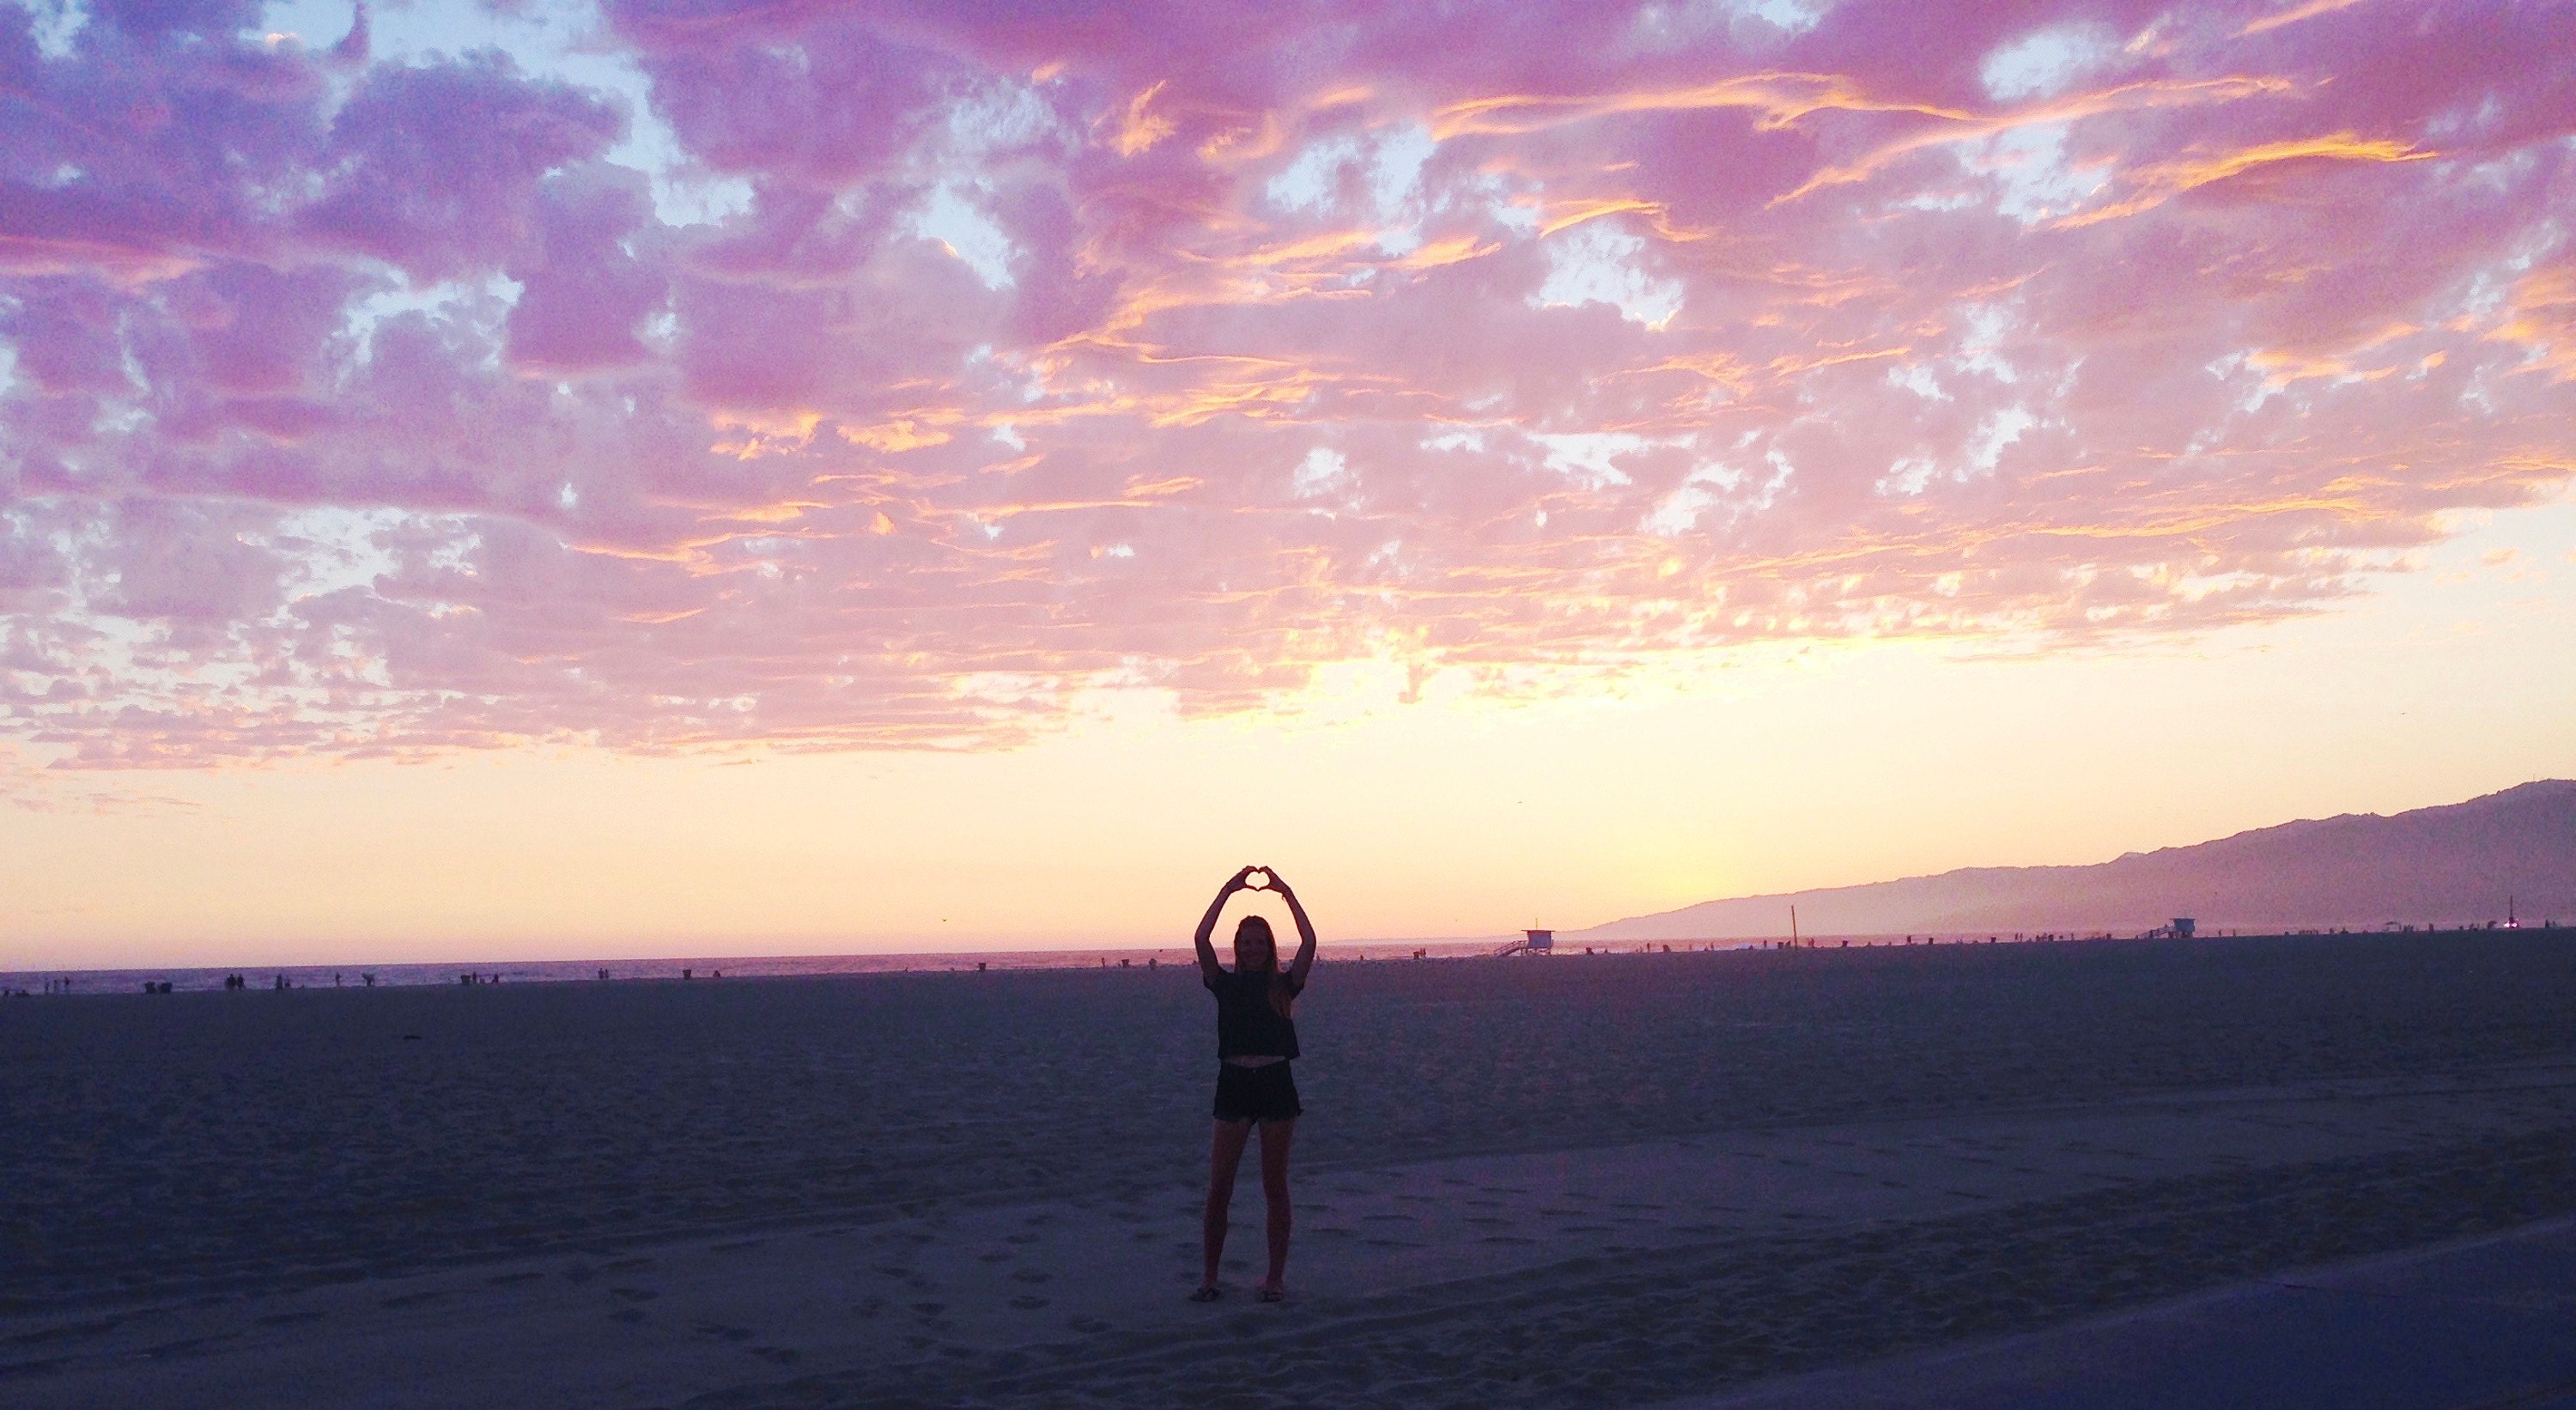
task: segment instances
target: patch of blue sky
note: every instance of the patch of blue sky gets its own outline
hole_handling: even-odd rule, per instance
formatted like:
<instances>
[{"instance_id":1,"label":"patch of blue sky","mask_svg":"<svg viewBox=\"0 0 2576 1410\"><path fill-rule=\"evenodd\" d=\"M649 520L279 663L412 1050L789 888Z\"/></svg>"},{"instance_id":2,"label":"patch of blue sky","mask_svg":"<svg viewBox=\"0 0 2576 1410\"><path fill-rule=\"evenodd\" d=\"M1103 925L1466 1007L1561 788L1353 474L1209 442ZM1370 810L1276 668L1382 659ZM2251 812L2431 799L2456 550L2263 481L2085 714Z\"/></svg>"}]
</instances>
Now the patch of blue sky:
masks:
<instances>
[{"instance_id":1,"label":"patch of blue sky","mask_svg":"<svg viewBox=\"0 0 2576 1410\"><path fill-rule=\"evenodd\" d=\"M1301 499L1317 498L1345 487L1350 477L1347 458L1341 452L1319 446L1311 449L1294 473L1292 480L1293 493Z\"/></svg>"},{"instance_id":2,"label":"patch of blue sky","mask_svg":"<svg viewBox=\"0 0 2576 1410\"><path fill-rule=\"evenodd\" d=\"M292 44L308 50L326 49L340 42L350 31L355 21L355 6L348 0L270 0L262 9L257 29L245 32L244 38L275 44ZM385 7L370 18L380 22L391 17L394 7Z\"/></svg>"},{"instance_id":3,"label":"patch of blue sky","mask_svg":"<svg viewBox=\"0 0 2576 1410\"><path fill-rule=\"evenodd\" d=\"M1898 459L1874 485L1875 492L1883 496L1895 495L1916 496L1922 493L1937 472L1937 463L1929 457L1911 456Z\"/></svg>"},{"instance_id":4,"label":"patch of blue sky","mask_svg":"<svg viewBox=\"0 0 2576 1410\"><path fill-rule=\"evenodd\" d=\"M949 108L946 125L949 145L960 157L981 158L996 152L1023 148L1051 136L1071 140L1052 107L1030 86L1016 82L995 82L972 91Z\"/></svg>"},{"instance_id":5,"label":"patch of blue sky","mask_svg":"<svg viewBox=\"0 0 2576 1410\"><path fill-rule=\"evenodd\" d=\"M1980 472L1993 473L2003 453L2037 423L2035 415L2026 408L2017 405L1999 410L1982 419L1964 448L1966 463Z\"/></svg>"},{"instance_id":6,"label":"patch of blue sky","mask_svg":"<svg viewBox=\"0 0 2576 1410\"><path fill-rule=\"evenodd\" d=\"M1831 0L1715 0L1717 7L1734 18L1759 20L1792 35L1806 32L1818 25L1832 7Z\"/></svg>"},{"instance_id":7,"label":"patch of blue sky","mask_svg":"<svg viewBox=\"0 0 2576 1410\"><path fill-rule=\"evenodd\" d=\"M1375 203L1374 215L1382 231L1378 242L1385 255L1399 257L1420 246L1419 201L1424 168L1437 150L1437 142L1422 124L1411 124L1395 129L1380 140L1368 176L1368 188Z\"/></svg>"},{"instance_id":8,"label":"patch of blue sky","mask_svg":"<svg viewBox=\"0 0 2576 1410\"><path fill-rule=\"evenodd\" d=\"M2473 184L2498 197L2538 178L2545 171L2554 171L2567 155L2576 154L2576 135L2550 143L2531 143L2506 150L2485 160L2470 161L2441 156L2428 163L2429 172L2437 178L2464 186ZM2476 144L2466 144L2474 152Z\"/></svg>"},{"instance_id":9,"label":"patch of blue sky","mask_svg":"<svg viewBox=\"0 0 2576 1410\"><path fill-rule=\"evenodd\" d=\"M2056 96L2120 55L2120 43L2108 32L2092 26L2049 26L1991 50L1980 65L1980 79L1990 97L2008 103Z\"/></svg>"},{"instance_id":10,"label":"patch of blue sky","mask_svg":"<svg viewBox=\"0 0 2576 1410\"><path fill-rule=\"evenodd\" d=\"M1630 23L1625 45L1632 50L1666 52L1704 43L1721 35L1741 43L1786 40L1814 28L1831 8L1827 0L1656 0L1638 8Z\"/></svg>"},{"instance_id":11,"label":"patch of blue sky","mask_svg":"<svg viewBox=\"0 0 2576 1410\"><path fill-rule=\"evenodd\" d=\"M284 558L291 565L286 594L290 600L316 597L357 588L371 588L377 579L395 573L399 566L384 542L414 517L402 510L384 508L360 509L324 506L298 510L284 515L257 542Z\"/></svg>"},{"instance_id":12,"label":"patch of blue sky","mask_svg":"<svg viewBox=\"0 0 2576 1410\"><path fill-rule=\"evenodd\" d=\"M2282 393L2282 387L2259 375L2249 375L2250 354L2244 350L2223 355L2204 364L2204 371L2224 383L2237 384L2238 394L2236 409L2240 414L2251 414L2272 397ZM2225 428L2211 424L2202 428L2186 445L2184 454L2196 454L2211 448L2223 438Z\"/></svg>"},{"instance_id":13,"label":"patch of blue sky","mask_svg":"<svg viewBox=\"0 0 2576 1410\"><path fill-rule=\"evenodd\" d=\"M87 26L90 17L84 0L10 0L30 15L32 35L43 58L57 61L69 58L73 53L75 40Z\"/></svg>"},{"instance_id":14,"label":"patch of blue sky","mask_svg":"<svg viewBox=\"0 0 2576 1410\"><path fill-rule=\"evenodd\" d=\"M1706 487L1694 484L1685 484L1666 497L1641 523L1643 532L1667 539L1680 537L1695 528L1701 514L1716 502L1716 496Z\"/></svg>"},{"instance_id":15,"label":"patch of blue sky","mask_svg":"<svg viewBox=\"0 0 2576 1410\"><path fill-rule=\"evenodd\" d=\"M2001 348L2011 321L2009 311L1993 304L1965 305L1961 314L1968 327L1958 352L1947 360L1960 371L1983 373L2009 385L2020 382L2019 370L2001 354Z\"/></svg>"},{"instance_id":16,"label":"patch of blue sky","mask_svg":"<svg viewBox=\"0 0 2576 1410\"><path fill-rule=\"evenodd\" d=\"M2448 142L2493 127L2503 119L2506 110L2502 101L2495 93L2489 92L2473 107L2455 107L2436 114L2424 124L2424 130L2428 138L2437 142Z\"/></svg>"},{"instance_id":17,"label":"patch of blue sky","mask_svg":"<svg viewBox=\"0 0 2576 1410\"><path fill-rule=\"evenodd\" d=\"M1547 241L1550 273L1528 301L1533 307L1576 307L1597 302L1617 307L1622 317L1654 329L1662 329L1683 305L1683 289L1677 281L1655 278L1634 261L1646 246L1643 238L1618 229L1611 221L1591 221Z\"/></svg>"},{"instance_id":18,"label":"patch of blue sky","mask_svg":"<svg viewBox=\"0 0 2576 1410\"><path fill-rule=\"evenodd\" d=\"M495 272L476 281L448 280L417 287L402 283L398 274L394 285L361 296L349 302L343 332L355 342L353 362L362 364L372 359L374 337L384 321L407 314L420 314L434 321L445 320L473 330L487 342L486 362L497 366L503 322L525 289L523 284Z\"/></svg>"},{"instance_id":19,"label":"patch of blue sky","mask_svg":"<svg viewBox=\"0 0 2576 1410\"><path fill-rule=\"evenodd\" d=\"M955 187L944 184L934 189L919 208L907 215L904 224L911 232L938 243L971 269L988 288L1000 290L1016 284L1010 266L1017 251L1005 233L982 211L959 195Z\"/></svg>"},{"instance_id":20,"label":"patch of blue sky","mask_svg":"<svg viewBox=\"0 0 2576 1410\"><path fill-rule=\"evenodd\" d=\"M597 5L584 0L497 6L467 0L416 0L412 3L378 7L369 12L371 54L376 61L415 66L486 50L504 53L524 72L615 96L628 118L622 139L606 154L609 161L643 171L651 181L657 217L670 225L713 224L749 208L754 195L747 179L707 172L687 155L670 126L652 108L649 80L632 56L604 39L606 22ZM309 48L327 48L348 32L355 10L348 0L271 0L262 10L261 34L287 36Z\"/></svg>"},{"instance_id":21,"label":"patch of blue sky","mask_svg":"<svg viewBox=\"0 0 2576 1410\"><path fill-rule=\"evenodd\" d=\"M1695 529L1706 512L1721 502L1721 492L1733 491L1743 484L1743 473L1721 465L1705 465L1695 470L1645 517L1641 526L1644 532L1667 538L1677 537Z\"/></svg>"},{"instance_id":22,"label":"patch of blue sky","mask_svg":"<svg viewBox=\"0 0 2576 1410\"><path fill-rule=\"evenodd\" d=\"M1893 367L1886 374L1891 385L1910 391L1926 400L1937 401L1952 400L1950 394L1942 388L1933 370L1927 365L1916 363Z\"/></svg>"},{"instance_id":23,"label":"patch of blue sky","mask_svg":"<svg viewBox=\"0 0 2576 1410\"><path fill-rule=\"evenodd\" d=\"M2035 224L2067 215L2099 193L2110 179L2112 168L2108 162L2079 168L2069 163L2066 153L2067 124L2041 123L2007 129L1977 144L1970 158L1972 165L1989 175L2001 190L1995 208L2025 224Z\"/></svg>"},{"instance_id":24,"label":"patch of blue sky","mask_svg":"<svg viewBox=\"0 0 2576 1410\"><path fill-rule=\"evenodd\" d=\"M2549 230L2538 239L2524 241L2519 248L2486 266L2455 287L2432 310L2432 321L2445 322L2460 318L2484 320L2494 317L2504 306L2516 284L2533 269L2539 260L2557 252L2568 239L2563 231Z\"/></svg>"},{"instance_id":25,"label":"patch of blue sky","mask_svg":"<svg viewBox=\"0 0 2576 1410\"><path fill-rule=\"evenodd\" d=\"M1377 233L1382 252L1397 257L1419 247L1423 170L1439 146L1426 127L1415 122L1367 137L1345 134L1311 144L1264 185L1265 200L1283 212L1339 213L1346 173L1356 165L1361 169L1357 184L1366 201L1363 208L1346 212L1368 222Z\"/></svg>"},{"instance_id":26,"label":"patch of blue sky","mask_svg":"<svg viewBox=\"0 0 2576 1410\"><path fill-rule=\"evenodd\" d=\"M1517 204L1498 198L1491 205L1491 216L1497 223L1519 234L1534 235L1542 228L1542 211L1534 204Z\"/></svg>"},{"instance_id":27,"label":"patch of blue sky","mask_svg":"<svg viewBox=\"0 0 2576 1410\"><path fill-rule=\"evenodd\" d=\"M1357 156L1361 145L1355 136L1343 135L1310 144L1264 185L1264 198L1275 207L1289 211L1307 210L1320 211L1329 208L1333 185L1340 170Z\"/></svg>"},{"instance_id":28,"label":"patch of blue sky","mask_svg":"<svg viewBox=\"0 0 2576 1410\"><path fill-rule=\"evenodd\" d=\"M1628 432L1531 433L1530 439L1545 449L1543 466L1568 478L1581 488L1594 489L1633 483L1630 476L1615 465L1616 458L1671 444Z\"/></svg>"}]
</instances>

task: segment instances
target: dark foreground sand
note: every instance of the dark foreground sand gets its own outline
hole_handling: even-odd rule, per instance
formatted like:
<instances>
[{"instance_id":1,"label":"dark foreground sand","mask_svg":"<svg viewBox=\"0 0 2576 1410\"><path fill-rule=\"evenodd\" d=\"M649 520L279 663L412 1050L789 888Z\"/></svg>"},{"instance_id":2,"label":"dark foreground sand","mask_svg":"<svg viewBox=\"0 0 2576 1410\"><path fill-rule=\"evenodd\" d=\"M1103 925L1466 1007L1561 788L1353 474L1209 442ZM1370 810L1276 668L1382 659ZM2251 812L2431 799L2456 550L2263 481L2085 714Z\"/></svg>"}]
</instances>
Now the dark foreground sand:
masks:
<instances>
[{"instance_id":1,"label":"dark foreground sand","mask_svg":"<svg viewBox=\"0 0 2576 1410\"><path fill-rule=\"evenodd\" d=\"M0 1402L29 1406L1589 1405L1651 1402L1817 1365L2042 1325L2273 1271L2495 1229L2576 1209L2576 935L2523 933L1330 965L1301 1012L1300 1240L1286 1307L1227 1302L1190 1305L1213 1025L1192 974L1172 970L76 998L0 1002ZM1261 1201L1250 1180L1237 1197L1237 1253L1254 1254Z\"/></svg>"}]
</instances>

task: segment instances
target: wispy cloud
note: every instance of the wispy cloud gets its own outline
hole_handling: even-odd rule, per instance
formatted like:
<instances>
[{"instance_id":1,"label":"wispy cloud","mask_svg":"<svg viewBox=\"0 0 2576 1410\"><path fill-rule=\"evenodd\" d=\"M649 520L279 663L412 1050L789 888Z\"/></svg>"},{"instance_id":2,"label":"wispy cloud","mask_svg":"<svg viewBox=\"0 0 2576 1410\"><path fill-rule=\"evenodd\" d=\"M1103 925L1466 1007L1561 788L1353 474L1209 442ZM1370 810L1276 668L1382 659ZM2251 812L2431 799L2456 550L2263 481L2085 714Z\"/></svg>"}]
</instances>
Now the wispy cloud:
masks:
<instances>
[{"instance_id":1,"label":"wispy cloud","mask_svg":"<svg viewBox=\"0 0 2576 1410\"><path fill-rule=\"evenodd\" d=\"M1462 25L1404 5L1133 12L616 1L581 50L387 55L266 43L218 11L101 9L64 34L0 8L0 738L65 768L171 767L299 753L407 756L563 738L652 753L763 739L785 748L994 747L1051 727L1086 689L1154 689L1188 713L1260 709L1363 659L1545 692L1724 647L1842 637L2113 644L2331 609L2474 511L2561 494L2576 474L2570 23L2565 7L2314 5L2119 34L2094 9L1848 1L1805 22L1645 46L1634 6L1509 6ZM2058 52L2077 34L2083 58L1998 88L1995 57Z\"/></svg>"}]
</instances>

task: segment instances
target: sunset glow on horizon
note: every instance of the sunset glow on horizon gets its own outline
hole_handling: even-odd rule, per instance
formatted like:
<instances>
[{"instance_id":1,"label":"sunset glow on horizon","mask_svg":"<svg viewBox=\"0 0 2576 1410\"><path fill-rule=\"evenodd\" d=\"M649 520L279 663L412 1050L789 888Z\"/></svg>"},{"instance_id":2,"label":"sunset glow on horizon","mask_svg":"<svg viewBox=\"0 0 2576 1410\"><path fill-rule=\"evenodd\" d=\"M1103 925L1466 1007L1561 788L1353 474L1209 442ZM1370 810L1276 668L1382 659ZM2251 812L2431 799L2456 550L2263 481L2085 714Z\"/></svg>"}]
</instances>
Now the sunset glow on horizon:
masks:
<instances>
[{"instance_id":1,"label":"sunset glow on horizon","mask_svg":"<svg viewBox=\"0 0 2576 1410\"><path fill-rule=\"evenodd\" d=\"M1573 927L1712 898L1985 865L2091 861L2311 815L2444 804L2576 766L2576 7L2534 3L1941 4L1758 0L1562 5L1090 5L11 0L0 11L0 804L0 967L1167 943L1234 866L1275 861L1335 940Z\"/></svg>"}]
</instances>

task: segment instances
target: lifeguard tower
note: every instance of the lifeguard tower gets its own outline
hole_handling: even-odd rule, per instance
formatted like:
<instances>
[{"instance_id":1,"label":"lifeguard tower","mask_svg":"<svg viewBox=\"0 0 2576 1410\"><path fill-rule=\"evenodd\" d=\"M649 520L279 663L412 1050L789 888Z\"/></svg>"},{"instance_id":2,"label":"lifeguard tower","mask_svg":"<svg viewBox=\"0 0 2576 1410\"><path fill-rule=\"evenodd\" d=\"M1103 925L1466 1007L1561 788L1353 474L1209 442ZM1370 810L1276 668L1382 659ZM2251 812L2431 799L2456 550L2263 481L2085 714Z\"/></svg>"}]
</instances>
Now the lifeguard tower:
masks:
<instances>
[{"instance_id":1,"label":"lifeguard tower","mask_svg":"<svg viewBox=\"0 0 2576 1410\"><path fill-rule=\"evenodd\" d=\"M1551 954L1553 946L1553 931L1546 929L1529 929L1524 931L1522 940L1508 943L1496 952L1499 957L1520 954Z\"/></svg>"}]
</instances>

